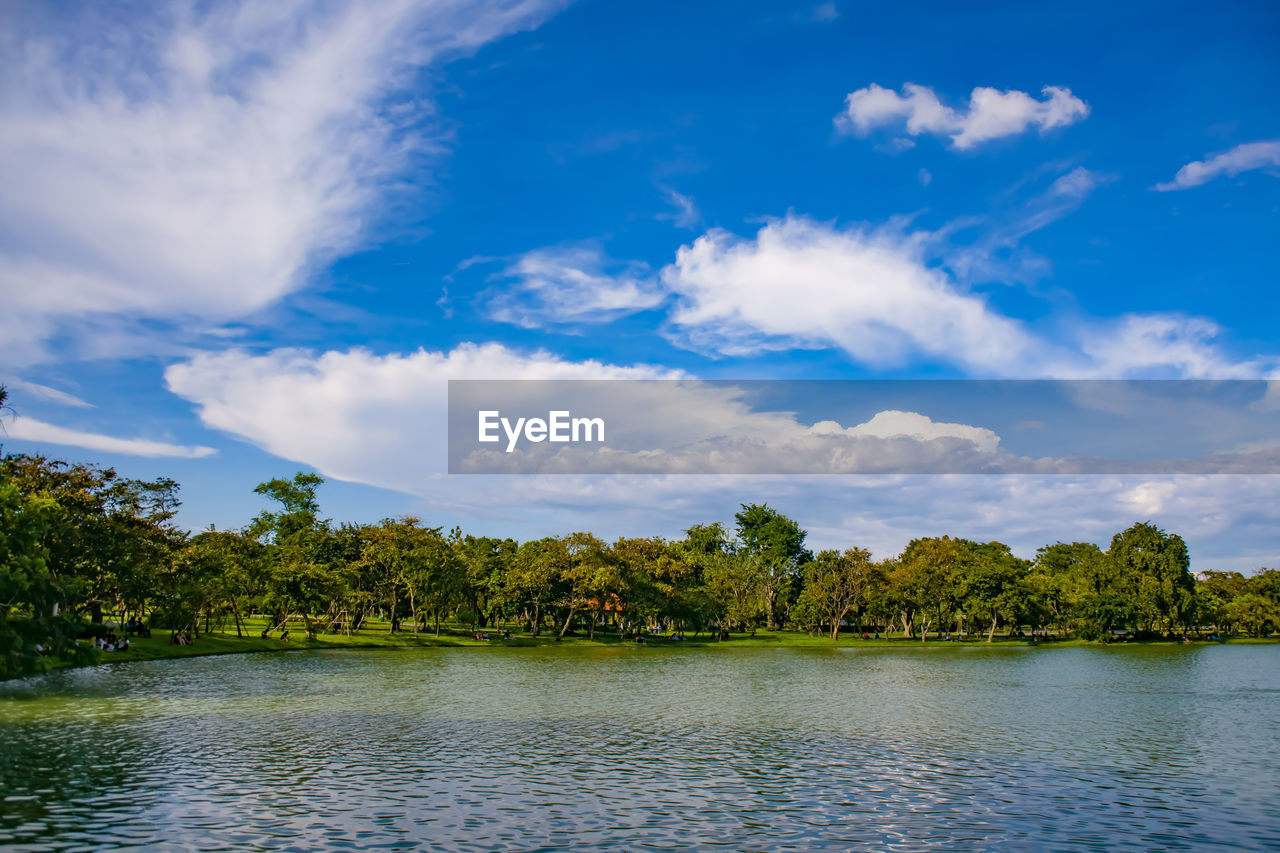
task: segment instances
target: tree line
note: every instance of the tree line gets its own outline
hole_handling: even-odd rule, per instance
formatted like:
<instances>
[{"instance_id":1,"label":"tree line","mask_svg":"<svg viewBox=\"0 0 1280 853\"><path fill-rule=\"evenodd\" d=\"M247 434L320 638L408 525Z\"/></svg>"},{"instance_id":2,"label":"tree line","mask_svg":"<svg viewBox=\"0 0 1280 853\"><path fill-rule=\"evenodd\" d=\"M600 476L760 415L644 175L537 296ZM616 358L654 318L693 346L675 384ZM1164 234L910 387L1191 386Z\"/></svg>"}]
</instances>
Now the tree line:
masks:
<instances>
[{"instance_id":1,"label":"tree line","mask_svg":"<svg viewBox=\"0 0 1280 853\"><path fill-rule=\"evenodd\" d=\"M0 675L35 672L57 661L86 662L95 654L83 638L95 623L139 621L181 632L252 631L275 637L291 626L308 634L361 632L377 619L393 633L438 633L451 626L477 631L503 626L535 636L633 637L652 630L724 638L731 633L786 628L837 639L843 630L928 640L960 636L992 641L997 634L1110 640L1119 631L1142 638L1211 633L1263 635L1280 628L1280 571L1266 569L1249 578L1233 571L1193 574L1183 539L1144 521L1116 534L1107 549L1085 542L1046 544L1030 560L1015 556L1007 544L941 536L915 539L897 556L875 561L864 547L810 551L800 524L764 504L743 504L732 523L692 524L679 539L625 537L609 543L587 531L526 541L465 534L406 516L369 524L334 523L321 517L317 493L324 479L308 472L259 484L254 491L272 504L242 529L187 532L175 524L179 486L173 479L132 480L109 468L13 454L0 461Z\"/></svg>"}]
</instances>

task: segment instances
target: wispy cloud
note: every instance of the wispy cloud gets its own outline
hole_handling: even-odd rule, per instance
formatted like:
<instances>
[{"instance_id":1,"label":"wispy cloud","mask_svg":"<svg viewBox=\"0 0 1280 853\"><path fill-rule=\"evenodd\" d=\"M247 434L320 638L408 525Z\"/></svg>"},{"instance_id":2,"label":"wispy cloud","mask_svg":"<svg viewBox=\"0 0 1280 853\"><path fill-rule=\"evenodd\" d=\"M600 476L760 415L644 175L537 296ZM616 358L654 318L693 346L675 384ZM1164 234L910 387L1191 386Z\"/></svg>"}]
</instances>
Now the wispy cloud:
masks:
<instances>
[{"instance_id":1,"label":"wispy cloud","mask_svg":"<svg viewBox=\"0 0 1280 853\"><path fill-rule=\"evenodd\" d=\"M443 131L429 102L405 92L417 71L539 22L559 3L530 0L359 3L302 0L266 6L240 1L207 6L177 2L150 7L144 20L124 20L117 7L89 4L77 16L36 3L9 9L0 48L0 175L6 187L0 205L0 280L9 296L0 329L10 359L30 361L54 356L42 345L67 325L113 317L181 322L195 318L216 323L250 314L301 288L314 267L359 245L389 207L402 174L425 169L443 153Z\"/></svg>"},{"instance_id":2,"label":"wispy cloud","mask_svg":"<svg viewBox=\"0 0 1280 853\"><path fill-rule=\"evenodd\" d=\"M658 306L666 297L651 270L640 262L621 262L608 258L597 244L591 243L533 250L517 257L497 276L505 283L486 300L487 311L493 319L530 328L581 323L606 322L628 314Z\"/></svg>"},{"instance_id":3,"label":"wispy cloud","mask_svg":"<svg viewBox=\"0 0 1280 853\"><path fill-rule=\"evenodd\" d=\"M5 426L5 432L9 437L26 441L84 448L98 451L148 457L167 457L200 458L212 455L217 451L210 447L180 445L140 438L121 438L63 427L26 417L18 416Z\"/></svg>"},{"instance_id":4,"label":"wispy cloud","mask_svg":"<svg viewBox=\"0 0 1280 853\"><path fill-rule=\"evenodd\" d=\"M834 2L824 2L814 7L810 13L810 20L814 22L824 23L836 20L840 17L840 12Z\"/></svg>"},{"instance_id":5,"label":"wispy cloud","mask_svg":"<svg viewBox=\"0 0 1280 853\"><path fill-rule=\"evenodd\" d=\"M79 408L94 408L94 404L88 402L74 395L42 384L16 379L12 379L0 384L4 384L11 390L18 390L38 398L63 405Z\"/></svg>"},{"instance_id":6,"label":"wispy cloud","mask_svg":"<svg viewBox=\"0 0 1280 853\"><path fill-rule=\"evenodd\" d=\"M658 214L656 219L671 221L676 227L692 229L702 223L702 216L693 198L670 188L664 188L663 193L668 203L672 207L672 211Z\"/></svg>"},{"instance_id":7,"label":"wispy cloud","mask_svg":"<svg viewBox=\"0 0 1280 853\"><path fill-rule=\"evenodd\" d=\"M1172 181L1156 184L1154 189L1161 192L1183 190L1204 184L1224 175L1233 176L1247 171L1280 168L1280 139L1238 145L1228 151L1216 154L1204 160L1187 163L1177 173Z\"/></svg>"},{"instance_id":8,"label":"wispy cloud","mask_svg":"<svg viewBox=\"0 0 1280 853\"><path fill-rule=\"evenodd\" d=\"M1025 92L1015 90L1003 91L988 87L977 87L972 91L967 109L958 110L943 104L932 88L907 82L900 93L874 84L847 94L844 110L835 117L835 125L841 132L865 135L880 127L902 127L909 136L928 134L948 137L953 149L964 150L994 139L1021 134L1031 127L1038 127L1041 133L1081 121L1089 115L1089 106L1065 87L1047 86L1042 89L1044 100L1037 100ZM910 142L902 138L900 145Z\"/></svg>"}]
</instances>

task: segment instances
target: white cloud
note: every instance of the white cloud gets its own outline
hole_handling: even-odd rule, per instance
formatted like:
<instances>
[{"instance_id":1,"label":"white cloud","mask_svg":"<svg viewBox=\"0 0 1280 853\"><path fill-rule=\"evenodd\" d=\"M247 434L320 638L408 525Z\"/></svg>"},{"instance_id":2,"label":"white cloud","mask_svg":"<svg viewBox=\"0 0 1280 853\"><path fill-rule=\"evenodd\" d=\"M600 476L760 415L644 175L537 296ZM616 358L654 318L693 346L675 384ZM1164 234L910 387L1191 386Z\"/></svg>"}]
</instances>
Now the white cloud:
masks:
<instances>
[{"instance_id":1,"label":"white cloud","mask_svg":"<svg viewBox=\"0 0 1280 853\"><path fill-rule=\"evenodd\" d=\"M542 351L526 355L497 344L463 344L448 352L419 350L409 354L378 355L362 350L316 354L300 350L278 350L259 356L240 351L202 354L169 367L164 374L170 390L194 403L205 425L243 438L277 456L311 465L327 476L411 492L420 492L426 479L447 470L445 439L448 379L620 379L679 378L679 373L646 366L620 367L595 361L569 362Z\"/></svg>"},{"instance_id":2,"label":"white cloud","mask_svg":"<svg viewBox=\"0 0 1280 853\"><path fill-rule=\"evenodd\" d=\"M1017 322L992 311L980 297L960 290L941 270L928 267L923 260L924 235L905 235L889 231L844 230L791 213L784 218L771 220L749 241L715 228L677 251L676 261L661 271L663 283L680 297L671 315L676 339L694 348L731 355L747 355L790 347L839 347L861 363L891 365L919 355L958 364L977 372L1005 373L1013 366L1043 362L1042 346Z\"/></svg>"},{"instance_id":3,"label":"white cloud","mask_svg":"<svg viewBox=\"0 0 1280 853\"><path fill-rule=\"evenodd\" d=\"M1236 359L1215 341L1221 329L1209 319L1169 314L1129 314L1113 320L1060 316L1043 330L1002 314L939 267L929 265L924 253L937 242L937 234L838 227L793 214L768 221L751 240L715 228L677 251L675 262L661 270L662 283L677 296L669 333L676 343L712 354L747 356L791 348L839 348L859 363L883 367L920 359L959 367L971 375L991 377L1116 378L1136 377L1257 378L1275 368L1275 357ZM1079 168L1060 178L1011 225L996 232L994 244L1004 246L1073 208L1099 178ZM946 256L947 266L970 278L992 270L976 268L973 253L953 252Z\"/></svg>"},{"instance_id":4,"label":"white cloud","mask_svg":"<svg viewBox=\"0 0 1280 853\"><path fill-rule=\"evenodd\" d=\"M440 156L442 132L429 103L399 94L419 69L469 51L503 35L538 24L555 3L525 0L358 3L300 1L266 6L239 1L209 7L178 2L148 8L142 20L115 19L116 7L86 5L78 17L35 4L10 10L6 37L0 40L0 175L6 188L0 204L0 283L8 299L0 331L11 359L37 360L44 342L68 324L111 315L179 322L194 318L215 323L250 314L298 289L315 266L359 245L392 202L394 185L406 171Z\"/></svg>"},{"instance_id":5,"label":"white cloud","mask_svg":"<svg viewBox=\"0 0 1280 853\"><path fill-rule=\"evenodd\" d=\"M508 265L501 275L508 281L500 291L488 299L486 306L491 317L497 320L531 328L587 322L606 322L628 314L658 306L667 297L646 265L636 262L620 264L609 259L596 244L542 248L525 253ZM607 272L611 268L621 268L615 272Z\"/></svg>"},{"instance_id":6,"label":"white cloud","mask_svg":"<svg viewBox=\"0 0 1280 853\"><path fill-rule=\"evenodd\" d=\"M199 458L209 456L216 452L213 448L201 446L185 446L139 438L125 439L62 427L18 415L5 427L5 432L9 437L30 442L72 446L106 452L148 457L170 457Z\"/></svg>"},{"instance_id":7,"label":"white cloud","mask_svg":"<svg viewBox=\"0 0 1280 853\"><path fill-rule=\"evenodd\" d=\"M988 429L961 424L935 421L918 413L895 410L887 410L878 413L870 420L847 430L850 435L883 438L908 437L922 442L946 438L957 438L971 443L978 449L987 453L995 453L1000 441L999 436Z\"/></svg>"},{"instance_id":8,"label":"white cloud","mask_svg":"<svg viewBox=\"0 0 1280 853\"><path fill-rule=\"evenodd\" d=\"M1088 365L1073 372L1078 376L1088 375L1104 378L1136 375L1166 378L1245 379L1261 377L1270 369L1262 359L1238 360L1230 357L1213 343L1222 330L1214 321L1199 317L1163 313L1159 314L1129 314L1110 320L1093 322L1081 328L1080 350L1088 357Z\"/></svg>"},{"instance_id":9,"label":"white cloud","mask_svg":"<svg viewBox=\"0 0 1280 853\"><path fill-rule=\"evenodd\" d=\"M993 139L1020 134L1034 126L1042 133L1083 120L1089 113L1089 106L1065 87L1047 86L1042 89L1045 100L1037 100L1027 93L1015 90L1003 91L988 87L977 87L972 91L967 110L958 110L945 106L930 87L906 83L901 94L874 84L847 94L845 109L835 119L836 126L843 132L864 135L883 126L904 126L910 136L929 134L950 137L952 148L964 150Z\"/></svg>"},{"instance_id":10,"label":"white cloud","mask_svg":"<svg viewBox=\"0 0 1280 853\"><path fill-rule=\"evenodd\" d=\"M1202 161L1192 161L1183 166L1176 174L1173 181L1156 184L1155 189L1162 192L1186 189L1204 184L1223 175L1233 176L1247 171L1280 167L1280 139L1239 145L1226 152L1219 153Z\"/></svg>"}]
</instances>

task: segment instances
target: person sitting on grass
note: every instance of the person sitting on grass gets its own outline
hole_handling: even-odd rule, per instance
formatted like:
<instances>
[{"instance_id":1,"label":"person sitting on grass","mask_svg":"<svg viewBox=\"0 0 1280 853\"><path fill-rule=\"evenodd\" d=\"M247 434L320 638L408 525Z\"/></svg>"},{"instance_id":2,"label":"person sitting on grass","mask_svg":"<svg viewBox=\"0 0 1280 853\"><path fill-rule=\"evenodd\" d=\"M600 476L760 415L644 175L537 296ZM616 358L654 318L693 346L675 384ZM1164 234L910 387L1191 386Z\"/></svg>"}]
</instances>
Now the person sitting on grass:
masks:
<instances>
[{"instance_id":1,"label":"person sitting on grass","mask_svg":"<svg viewBox=\"0 0 1280 853\"><path fill-rule=\"evenodd\" d=\"M290 631L286 629L280 636L280 640L284 642L290 642Z\"/></svg>"}]
</instances>

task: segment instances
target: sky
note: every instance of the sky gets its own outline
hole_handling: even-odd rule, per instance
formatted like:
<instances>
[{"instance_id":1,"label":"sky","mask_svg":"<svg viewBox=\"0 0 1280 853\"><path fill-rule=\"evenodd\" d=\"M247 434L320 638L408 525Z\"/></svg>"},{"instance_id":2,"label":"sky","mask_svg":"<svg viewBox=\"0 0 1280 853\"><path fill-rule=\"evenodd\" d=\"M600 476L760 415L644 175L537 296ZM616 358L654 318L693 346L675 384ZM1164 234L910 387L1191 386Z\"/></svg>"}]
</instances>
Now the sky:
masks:
<instances>
[{"instance_id":1,"label":"sky","mask_svg":"<svg viewBox=\"0 0 1280 853\"><path fill-rule=\"evenodd\" d=\"M369 522L403 513L479 534L526 538L589 529L603 535L679 535L689 524L729 520L742 502L768 502L806 526L813 547L860 545L888 557L916 536L949 534L1010 543L1023 557L1054 541L1098 541L1145 519L1187 538L1195 569L1280 566L1280 479L1273 475L696 475L470 476L445 474L445 383L451 379L1280 379L1276 259L1280 252L1280 6L1263 2L1180 3L950 4L564 2L560 1L7 3L0 10L0 381L9 387L3 450L113 466L127 477L171 476L183 484L183 525L238 528L264 507L253 486L304 469L322 473L321 510L335 520Z\"/></svg>"}]
</instances>

